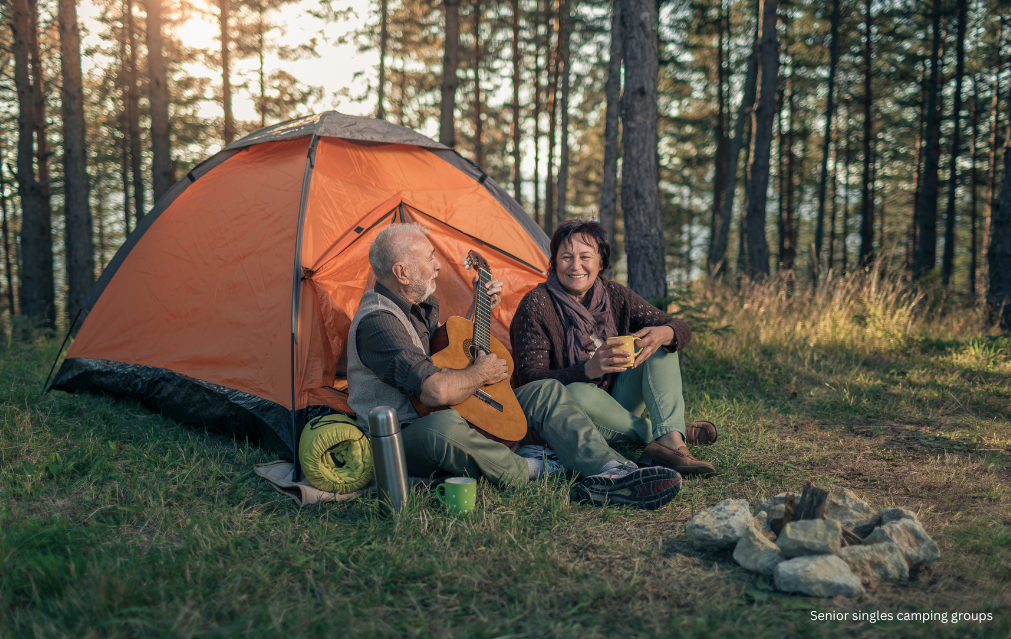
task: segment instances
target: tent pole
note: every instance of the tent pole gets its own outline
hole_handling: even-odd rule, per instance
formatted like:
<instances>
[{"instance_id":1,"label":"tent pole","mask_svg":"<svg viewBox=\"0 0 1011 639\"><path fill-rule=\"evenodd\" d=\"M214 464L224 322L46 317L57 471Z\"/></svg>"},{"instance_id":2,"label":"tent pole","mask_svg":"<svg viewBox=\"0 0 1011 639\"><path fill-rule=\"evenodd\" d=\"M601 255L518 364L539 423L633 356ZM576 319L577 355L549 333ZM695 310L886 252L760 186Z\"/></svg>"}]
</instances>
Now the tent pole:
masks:
<instances>
[{"instance_id":1,"label":"tent pole","mask_svg":"<svg viewBox=\"0 0 1011 639\"><path fill-rule=\"evenodd\" d=\"M50 371L43 386L42 394L47 393L49 389L48 386L56 365L76 324L80 316L84 309L83 305L78 311L70 325L62 344L56 355Z\"/></svg>"},{"instance_id":2,"label":"tent pole","mask_svg":"<svg viewBox=\"0 0 1011 639\"><path fill-rule=\"evenodd\" d=\"M298 451L298 435L296 401L296 352L299 323L300 292L302 279L302 241L309 189L314 166L316 150L319 138L318 133L313 133L308 150L299 206L294 261L292 289L291 320L290 365L291 395L291 440L293 455L293 481L298 483L301 473Z\"/></svg>"}]
</instances>

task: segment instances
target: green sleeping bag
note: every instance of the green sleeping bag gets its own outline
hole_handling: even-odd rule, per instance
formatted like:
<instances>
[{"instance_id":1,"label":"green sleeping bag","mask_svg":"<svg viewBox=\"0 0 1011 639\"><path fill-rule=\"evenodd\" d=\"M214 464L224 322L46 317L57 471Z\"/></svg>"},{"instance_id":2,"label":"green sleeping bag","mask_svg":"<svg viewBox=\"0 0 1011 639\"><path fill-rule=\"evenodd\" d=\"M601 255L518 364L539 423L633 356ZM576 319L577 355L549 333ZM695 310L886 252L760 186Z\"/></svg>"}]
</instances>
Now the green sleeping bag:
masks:
<instances>
[{"instance_id":1,"label":"green sleeping bag","mask_svg":"<svg viewBox=\"0 0 1011 639\"><path fill-rule=\"evenodd\" d=\"M370 482L374 473L373 458L369 439L358 427L352 418L340 414L331 414L314 419L303 429L299 444L299 457L304 475L315 488L333 493L344 494L362 489Z\"/></svg>"}]
</instances>

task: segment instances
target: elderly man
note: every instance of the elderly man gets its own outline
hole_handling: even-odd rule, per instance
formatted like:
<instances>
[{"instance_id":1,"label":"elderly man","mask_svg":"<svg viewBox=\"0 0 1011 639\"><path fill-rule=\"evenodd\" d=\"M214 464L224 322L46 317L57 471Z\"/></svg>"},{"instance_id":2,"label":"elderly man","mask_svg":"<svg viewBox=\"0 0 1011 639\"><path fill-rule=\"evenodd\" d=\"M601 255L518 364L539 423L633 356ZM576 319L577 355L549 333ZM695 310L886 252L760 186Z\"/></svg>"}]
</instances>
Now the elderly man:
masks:
<instances>
[{"instance_id":1,"label":"elderly man","mask_svg":"<svg viewBox=\"0 0 1011 639\"><path fill-rule=\"evenodd\" d=\"M352 323L347 344L349 401L361 424L375 406L385 405L395 407L401 420L408 470L412 476L462 475L486 478L494 484L510 484L572 469L584 476L575 489L580 499L594 505L625 504L648 509L659 508L675 497L681 486L681 476L674 470L661 467L640 468L611 449L562 383L552 379L539 380L516 389L515 394L528 420L528 427L538 432L551 448L525 446L516 451L477 432L454 410L441 410L420 418L409 400L415 396L428 406L456 405L472 395L478 388L507 379L507 362L481 351L472 365L463 370L441 369L432 364L429 341L439 326L439 302L433 295L441 265L423 227L416 224L394 224L381 232L370 247L369 260L376 277L375 290L366 291ZM502 283L494 279L487 285L494 309L501 300Z\"/></svg>"}]
</instances>

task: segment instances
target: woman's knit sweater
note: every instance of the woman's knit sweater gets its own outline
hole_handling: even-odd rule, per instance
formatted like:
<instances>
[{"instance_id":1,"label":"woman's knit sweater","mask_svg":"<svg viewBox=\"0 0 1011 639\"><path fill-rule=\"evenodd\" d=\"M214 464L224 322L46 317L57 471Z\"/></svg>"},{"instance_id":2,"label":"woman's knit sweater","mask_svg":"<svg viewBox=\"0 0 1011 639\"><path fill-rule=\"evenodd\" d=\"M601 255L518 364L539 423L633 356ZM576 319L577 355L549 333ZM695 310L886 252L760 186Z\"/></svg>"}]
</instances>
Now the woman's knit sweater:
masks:
<instances>
[{"instance_id":1,"label":"woman's knit sweater","mask_svg":"<svg viewBox=\"0 0 1011 639\"><path fill-rule=\"evenodd\" d=\"M583 362L571 365L565 359L565 337L563 323L557 312L546 286L543 282L527 293L520 302L510 327L510 335L514 365L512 384L518 386L540 379L549 378L557 379L564 384L576 382L592 382L609 391L617 373L608 374L594 381L586 375ZM674 345L663 347L670 352L683 349L691 341L691 331L684 321L667 315L624 286L600 277L608 292L618 335L632 334L646 327L669 325L675 332Z\"/></svg>"}]
</instances>

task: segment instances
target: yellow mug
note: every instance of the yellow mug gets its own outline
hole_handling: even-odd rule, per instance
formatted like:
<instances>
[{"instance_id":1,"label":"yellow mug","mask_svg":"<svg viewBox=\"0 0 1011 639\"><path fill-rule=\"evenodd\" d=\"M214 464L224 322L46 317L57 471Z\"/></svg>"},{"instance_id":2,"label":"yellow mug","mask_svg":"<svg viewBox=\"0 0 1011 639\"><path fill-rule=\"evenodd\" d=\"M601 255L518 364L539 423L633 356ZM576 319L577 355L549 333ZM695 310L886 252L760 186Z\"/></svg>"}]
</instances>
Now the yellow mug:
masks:
<instances>
[{"instance_id":1,"label":"yellow mug","mask_svg":"<svg viewBox=\"0 0 1011 639\"><path fill-rule=\"evenodd\" d=\"M630 355L630 361L626 364L614 364L614 366L626 368L633 365L637 356L641 353L642 349L635 350L641 338L631 335L626 335L624 336L619 336L608 339L614 339L621 340L623 344L613 346L611 347L625 351Z\"/></svg>"}]
</instances>

